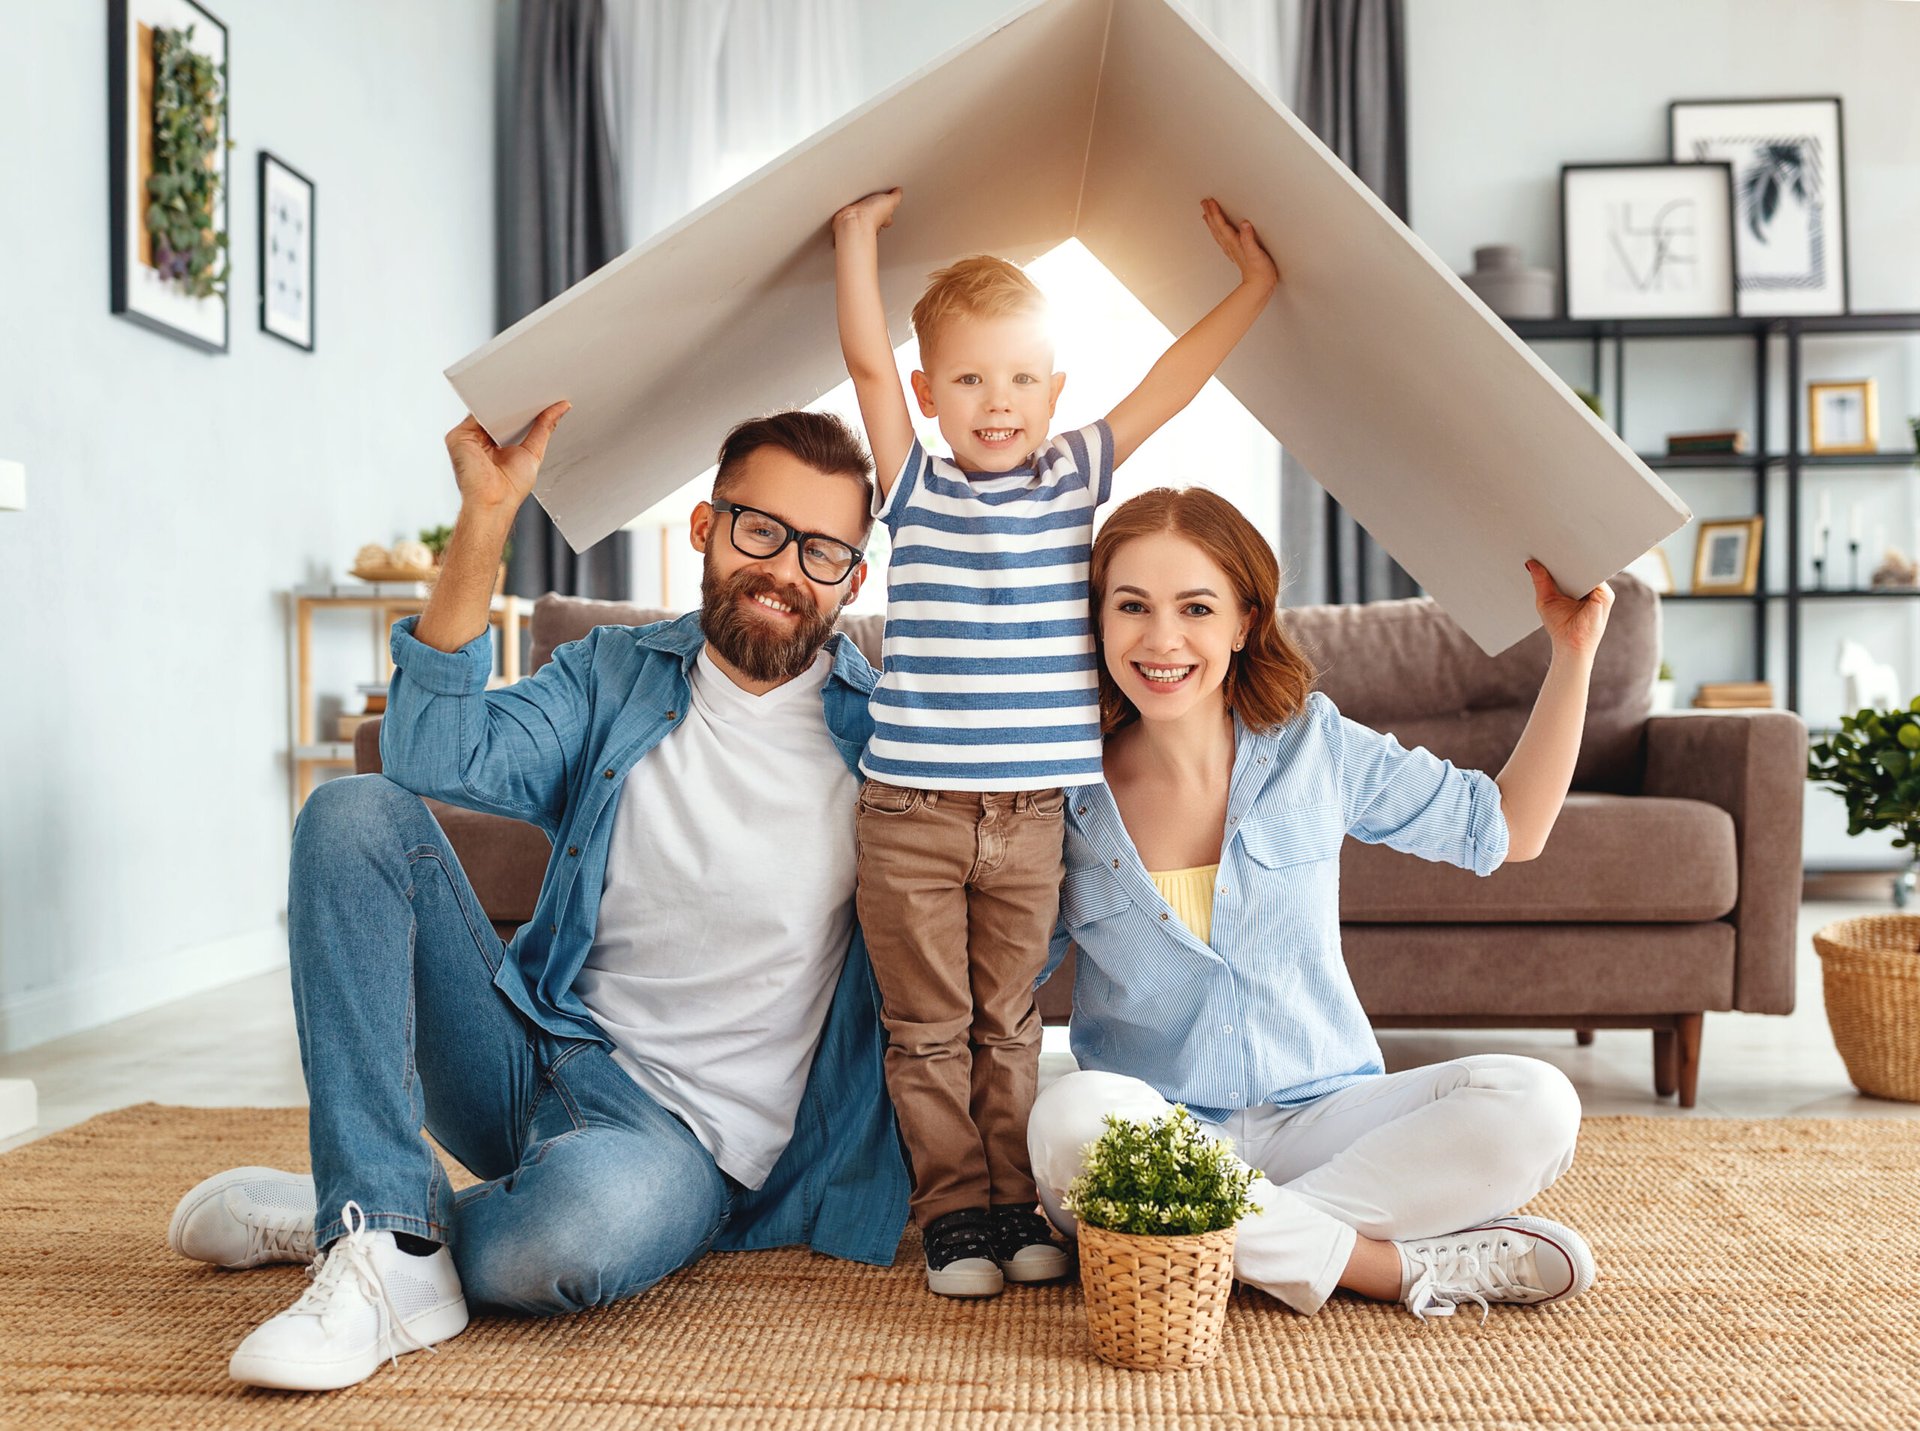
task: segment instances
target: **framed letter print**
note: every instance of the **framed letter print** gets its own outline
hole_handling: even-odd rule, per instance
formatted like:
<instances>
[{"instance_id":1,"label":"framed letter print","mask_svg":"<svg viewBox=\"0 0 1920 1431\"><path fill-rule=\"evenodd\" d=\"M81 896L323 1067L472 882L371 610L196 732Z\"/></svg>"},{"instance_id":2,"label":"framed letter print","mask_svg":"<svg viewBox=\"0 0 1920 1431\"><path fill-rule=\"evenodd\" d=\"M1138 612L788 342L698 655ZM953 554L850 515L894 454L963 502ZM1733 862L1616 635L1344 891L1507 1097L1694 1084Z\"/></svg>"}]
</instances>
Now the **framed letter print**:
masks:
<instances>
[{"instance_id":1,"label":"framed letter print","mask_svg":"<svg viewBox=\"0 0 1920 1431\"><path fill-rule=\"evenodd\" d=\"M1692 592L1705 594L1750 595L1756 590L1759 563L1762 517L1752 516L1746 518L1704 521L1699 524L1692 585Z\"/></svg>"},{"instance_id":2,"label":"framed letter print","mask_svg":"<svg viewBox=\"0 0 1920 1431\"><path fill-rule=\"evenodd\" d=\"M1623 163L1563 166L1561 173L1562 262L1566 316L1575 319L1731 316L1734 310L1731 168L1726 164Z\"/></svg>"},{"instance_id":3,"label":"framed letter print","mask_svg":"<svg viewBox=\"0 0 1920 1431\"><path fill-rule=\"evenodd\" d=\"M1740 314L1748 317L1848 312L1842 119L1838 97L1674 102L1669 106L1670 156L1677 161L1725 161L1733 164Z\"/></svg>"},{"instance_id":4,"label":"framed letter print","mask_svg":"<svg viewBox=\"0 0 1920 1431\"><path fill-rule=\"evenodd\" d=\"M228 348L229 207L227 30L219 20L191 0L109 0L110 311L188 344L219 353Z\"/></svg>"},{"instance_id":5,"label":"framed letter print","mask_svg":"<svg viewBox=\"0 0 1920 1431\"><path fill-rule=\"evenodd\" d=\"M314 349L315 190L311 180L264 149L259 156L259 322L262 330L308 352Z\"/></svg>"}]
</instances>

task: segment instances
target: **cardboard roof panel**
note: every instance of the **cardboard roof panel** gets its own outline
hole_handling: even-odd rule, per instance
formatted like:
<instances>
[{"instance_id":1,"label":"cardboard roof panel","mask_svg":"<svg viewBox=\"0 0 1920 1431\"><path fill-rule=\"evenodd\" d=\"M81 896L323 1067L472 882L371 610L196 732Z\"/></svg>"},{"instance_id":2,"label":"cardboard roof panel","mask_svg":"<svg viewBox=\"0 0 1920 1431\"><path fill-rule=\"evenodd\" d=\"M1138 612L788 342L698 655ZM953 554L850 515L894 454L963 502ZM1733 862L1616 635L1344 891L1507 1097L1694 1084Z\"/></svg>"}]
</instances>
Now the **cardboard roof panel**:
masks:
<instances>
[{"instance_id":1,"label":"cardboard roof panel","mask_svg":"<svg viewBox=\"0 0 1920 1431\"><path fill-rule=\"evenodd\" d=\"M843 380L833 308L830 213L859 194L903 183L910 197L881 244L883 295L897 337L930 269L968 252L994 252L1021 263L1075 236L1173 332L1183 331L1224 296L1230 274L1196 214L1203 196L1253 220L1283 274L1272 303L1218 374L1228 388L1487 651L1501 651L1537 626L1524 559L1537 555L1568 591L1586 591L1679 527L1690 515L1673 494L1308 131L1167 0L1043 0L931 65L569 291L449 371L456 388L495 437L514 438L545 403L566 395L576 406L553 443L536 494L576 549L592 543L710 465L721 434L744 414L806 404Z\"/></svg>"}]
</instances>

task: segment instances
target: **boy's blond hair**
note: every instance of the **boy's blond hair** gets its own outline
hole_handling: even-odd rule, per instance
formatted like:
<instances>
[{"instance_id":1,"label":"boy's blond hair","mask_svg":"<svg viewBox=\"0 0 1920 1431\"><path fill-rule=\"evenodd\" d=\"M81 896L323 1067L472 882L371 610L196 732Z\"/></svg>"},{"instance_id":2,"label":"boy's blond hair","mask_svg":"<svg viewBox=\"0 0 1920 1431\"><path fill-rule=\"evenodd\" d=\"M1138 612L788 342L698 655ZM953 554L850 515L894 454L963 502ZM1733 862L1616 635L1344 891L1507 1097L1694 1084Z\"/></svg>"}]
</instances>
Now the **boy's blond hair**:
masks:
<instances>
[{"instance_id":1,"label":"boy's blond hair","mask_svg":"<svg viewBox=\"0 0 1920 1431\"><path fill-rule=\"evenodd\" d=\"M931 274L929 285L912 310L911 321L919 344L922 366L927 365L940 328L954 316L997 317L1028 313L1045 316L1048 303L1039 289L1020 268L1002 259L981 254L958 261Z\"/></svg>"}]
</instances>

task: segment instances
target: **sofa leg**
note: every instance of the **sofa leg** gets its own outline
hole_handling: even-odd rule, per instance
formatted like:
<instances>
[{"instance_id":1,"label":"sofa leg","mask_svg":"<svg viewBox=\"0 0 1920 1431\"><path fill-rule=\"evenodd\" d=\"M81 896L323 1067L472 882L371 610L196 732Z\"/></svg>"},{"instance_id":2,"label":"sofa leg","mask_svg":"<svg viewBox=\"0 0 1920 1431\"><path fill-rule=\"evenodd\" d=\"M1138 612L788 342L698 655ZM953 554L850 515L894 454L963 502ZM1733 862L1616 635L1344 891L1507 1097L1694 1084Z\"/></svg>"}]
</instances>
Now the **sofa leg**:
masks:
<instances>
[{"instance_id":1,"label":"sofa leg","mask_svg":"<svg viewBox=\"0 0 1920 1431\"><path fill-rule=\"evenodd\" d=\"M1655 1028L1653 1032L1653 1065L1654 1083L1657 1096L1664 1098L1675 1093L1678 1083L1678 1058L1677 1035L1675 1029Z\"/></svg>"},{"instance_id":2,"label":"sofa leg","mask_svg":"<svg viewBox=\"0 0 1920 1431\"><path fill-rule=\"evenodd\" d=\"M1594 1041L1594 1030L1585 1028L1575 1029L1577 1045L1583 1047L1591 1046Z\"/></svg>"},{"instance_id":3,"label":"sofa leg","mask_svg":"<svg viewBox=\"0 0 1920 1431\"><path fill-rule=\"evenodd\" d=\"M1680 1107L1689 1108L1695 1107L1699 1072L1704 1016L1701 1012L1679 1015L1677 1034L1677 1075Z\"/></svg>"}]
</instances>

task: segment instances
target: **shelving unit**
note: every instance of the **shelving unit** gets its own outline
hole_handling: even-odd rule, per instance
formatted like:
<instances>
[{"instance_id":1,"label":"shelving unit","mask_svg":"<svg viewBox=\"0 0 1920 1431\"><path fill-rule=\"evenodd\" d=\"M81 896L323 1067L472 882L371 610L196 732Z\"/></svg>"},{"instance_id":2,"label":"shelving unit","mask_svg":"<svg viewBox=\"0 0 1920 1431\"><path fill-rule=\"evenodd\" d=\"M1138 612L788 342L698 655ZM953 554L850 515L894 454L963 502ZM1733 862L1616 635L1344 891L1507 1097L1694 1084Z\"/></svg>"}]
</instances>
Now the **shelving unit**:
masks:
<instances>
[{"instance_id":1,"label":"shelving unit","mask_svg":"<svg viewBox=\"0 0 1920 1431\"><path fill-rule=\"evenodd\" d=\"M1526 341L1579 341L1588 343L1592 386L1599 391L1610 359L1612 382L1611 420L1616 432L1623 431L1626 408L1625 350L1629 341L1714 338L1752 341L1752 436L1761 451L1755 454L1640 454L1653 470L1743 473L1751 483L1751 511L1764 519L1762 544L1784 540L1786 584L1739 595L1673 593L1663 601L1717 602L1749 609L1752 620L1752 667L1756 679L1768 679L1768 612L1777 608L1784 614L1784 705L1800 709L1801 603L1808 600L1892 600L1920 598L1920 589L1809 588L1803 585L1800 504L1804 477L1842 468L1903 467L1916 462L1911 450L1842 455L1801 453L1803 340L1811 336L1920 333L1920 313L1893 312L1810 317L1604 320L1513 320L1510 327ZM1785 388L1784 443L1779 451L1765 450L1772 431L1772 364L1776 341L1783 347ZM1785 522L1776 524L1769 511L1769 477L1784 474Z\"/></svg>"}]
</instances>

